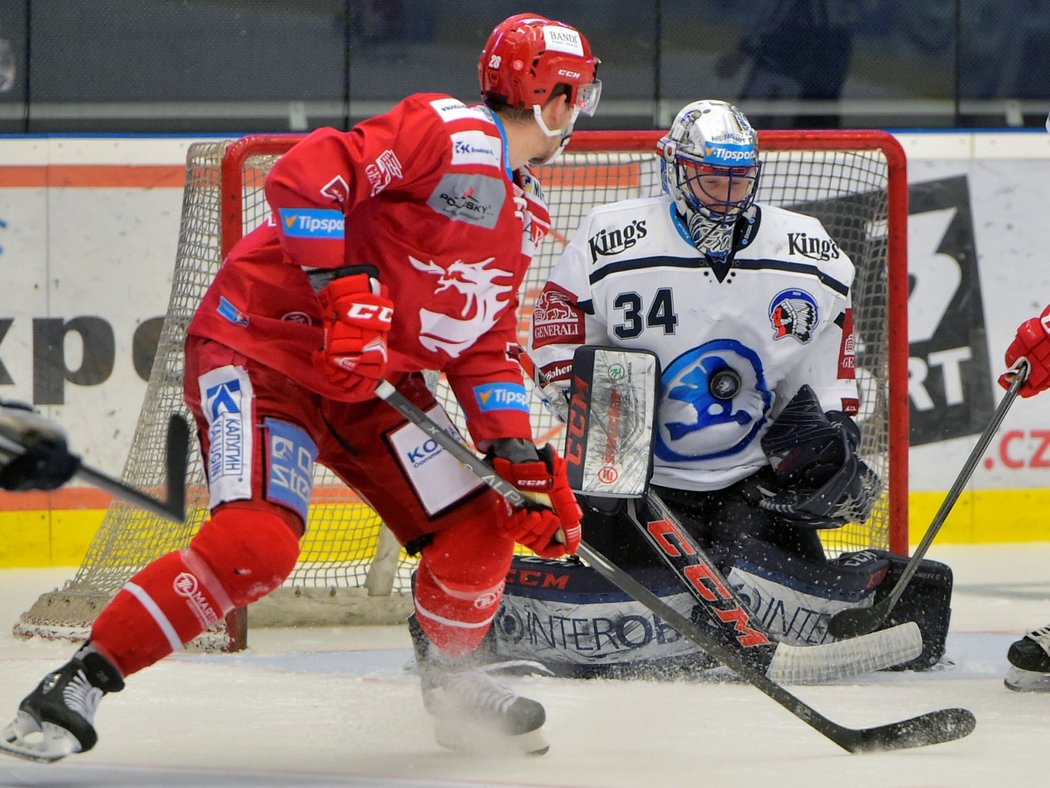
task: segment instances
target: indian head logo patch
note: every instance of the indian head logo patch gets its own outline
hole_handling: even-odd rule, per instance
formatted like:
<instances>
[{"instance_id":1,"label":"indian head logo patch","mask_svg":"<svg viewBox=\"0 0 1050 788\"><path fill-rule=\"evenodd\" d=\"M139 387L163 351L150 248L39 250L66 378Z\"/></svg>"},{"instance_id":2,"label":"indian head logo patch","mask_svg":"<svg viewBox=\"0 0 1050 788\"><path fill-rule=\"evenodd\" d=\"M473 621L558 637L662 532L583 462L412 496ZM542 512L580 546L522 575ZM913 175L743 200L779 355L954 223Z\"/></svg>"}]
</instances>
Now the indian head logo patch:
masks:
<instances>
[{"instance_id":1,"label":"indian head logo patch","mask_svg":"<svg viewBox=\"0 0 1050 788\"><path fill-rule=\"evenodd\" d=\"M773 339L779 340L789 336L804 344L810 341L819 319L817 303L813 297L805 291L797 289L789 289L780 292L771 300L768 313L773 332Z\"/></svg>"}]
</instances>

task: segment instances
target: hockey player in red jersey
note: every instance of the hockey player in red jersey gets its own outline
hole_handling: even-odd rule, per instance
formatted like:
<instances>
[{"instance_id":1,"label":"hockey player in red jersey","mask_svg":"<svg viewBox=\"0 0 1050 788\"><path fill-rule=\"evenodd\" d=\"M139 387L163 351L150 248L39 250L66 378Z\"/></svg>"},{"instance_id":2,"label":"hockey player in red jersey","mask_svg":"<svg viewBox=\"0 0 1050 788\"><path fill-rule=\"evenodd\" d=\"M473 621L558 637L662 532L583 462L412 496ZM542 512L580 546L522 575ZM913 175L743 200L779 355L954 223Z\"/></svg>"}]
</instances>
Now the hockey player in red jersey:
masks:
<instances>
[{"instance_id":1,"label":"hockey player in red jersey","mask_svg":"<svg viewBox=\"0 0 1050 788\"><path fill-rule=\"evenodd\" d=\"M566 145L579 112L592 114L599 100L598 62L582 34L569 25L528 13L510 17L493 30L478 63L483 103L473 107L445 94L417 94L346 132L325 128L309 135L276 163L265 184L272 218L232 249L188 328L184 396L196 416L209 485L211 517L184 550L161 557L134 576L99 616L86 643L22 702L16 720L0 736L0 749L38 760L53 760L95 745L94 711L103 694L122 689L126 677L167 656L233 609L244 606L279 587L295 565L312 490L314 462L327 466L376 509L407 550L420 555L411 625L427 710L435 717L438 741L451 748L504 746L525 753L544 753L544 707L501 686L471 660L498 609L515 542L549 557L572 553L580 541L580 512L565 476L564 463L551 446L534 447L521 371L506 353L516 342L519 284L550 223L542 191L527 165L550 161ZM465 415L472 440L503 476L522 489L547 494L552 508L541 512L509 511L506 503L373 393L382 378L434 418L451 424L423 382L422 370L443 370Z\"/></svg>"},{"instance_id":2,"label":"hockey player in red jersey","mask_svg":"<svg viewBox=\"0 0 1050 788\"><path fill-rule=\"evenodd\" d=\"M1029 365L1028 377L1018 392L1023 398L1031 397L1050 388L1050 306L1047 306L1039 317L1030 318L1020 325L1013 340L1006 350L1005 359L1007 367L1014 368L1023 358ZM1030 631L1022 638L1011 645L1008 651L1009 670L1005 679L1006 686L1011 690L1050 692L1050 625ZM1000 385L1008 389L1012 381L1012 373L1008 372L999 377Z\"/></svg>"}]
</instances>

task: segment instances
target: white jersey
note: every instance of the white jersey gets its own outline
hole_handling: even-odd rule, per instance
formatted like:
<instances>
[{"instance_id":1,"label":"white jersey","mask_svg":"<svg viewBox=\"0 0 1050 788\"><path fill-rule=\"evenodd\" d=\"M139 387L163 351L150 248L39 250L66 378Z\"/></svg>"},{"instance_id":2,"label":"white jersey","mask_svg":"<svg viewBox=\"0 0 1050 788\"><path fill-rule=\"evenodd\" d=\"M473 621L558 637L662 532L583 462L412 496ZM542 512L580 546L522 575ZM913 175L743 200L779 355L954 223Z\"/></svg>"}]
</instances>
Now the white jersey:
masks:
<instances>
[{"instance_id":1,"label":"white jersey","mask_svg":"<svg viewBox=\"0 0 1050 788\"><path fill-rule=\"evenodd\" d=\"M772 420L803 384L812 386L825 409L855 413L858 405L850 291L855 267L817 219L770 206L755 206L755 221L738 238L731 262L712 261L695 248L667 196L617 202L593 210L583 221L546 284L534 310L530 345L535 363L553 380L568 386L572 355L578 345L591 344L653 351L660 359L661 387L654 444L654 484L697 491L721 489L748 476L768 463L759 441Z\"/></svg>"}]
</instances>

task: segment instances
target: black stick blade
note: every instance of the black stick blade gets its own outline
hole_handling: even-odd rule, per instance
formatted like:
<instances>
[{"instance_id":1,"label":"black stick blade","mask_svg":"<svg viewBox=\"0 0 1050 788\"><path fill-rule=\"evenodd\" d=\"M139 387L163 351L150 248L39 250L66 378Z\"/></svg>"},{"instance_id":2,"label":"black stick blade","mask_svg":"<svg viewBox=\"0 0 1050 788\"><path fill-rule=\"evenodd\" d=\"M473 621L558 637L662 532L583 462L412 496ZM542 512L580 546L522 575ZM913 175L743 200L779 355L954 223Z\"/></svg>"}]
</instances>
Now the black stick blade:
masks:
<instances>
[{"instance_id":1,"label":"black stick blade","mask_svg":"<svg viewBox=\"0 0 1050 788\"><path fill-rule=\"evenodd\" d=\"M883 605L877 604L869 608L857 608L841 610L830 618L827 631L836 639L843 639L856 637L875 631L884 621L891 610Z\"/></svg>"},{"instance_id":2,"label":"black stick blade","mask_svg":"<svg viewBox=\"0 0 1050 788\"><path fill-rule=\"evenodd\" d=\"M167 507L172 515L179 521L184 521L186 503L185 489L189 442L189 427L186 419L178 414L171 414L169 421L166 442L166 453Z\"/></svg>"},{"instance_id":3,"label":"black stick blade","mask_svg":"<svg viewBox=\"0 0 1050 788\"><path fill-rule=\"evenodd\" d=\"M976 719L970 710L959 708L949 708L931 712L906 720L875 727L853 731L854 735L839 744L852 753L859 753L906 749L953 741L969 735L976 727Z\"/></svg>"}]
</instances>

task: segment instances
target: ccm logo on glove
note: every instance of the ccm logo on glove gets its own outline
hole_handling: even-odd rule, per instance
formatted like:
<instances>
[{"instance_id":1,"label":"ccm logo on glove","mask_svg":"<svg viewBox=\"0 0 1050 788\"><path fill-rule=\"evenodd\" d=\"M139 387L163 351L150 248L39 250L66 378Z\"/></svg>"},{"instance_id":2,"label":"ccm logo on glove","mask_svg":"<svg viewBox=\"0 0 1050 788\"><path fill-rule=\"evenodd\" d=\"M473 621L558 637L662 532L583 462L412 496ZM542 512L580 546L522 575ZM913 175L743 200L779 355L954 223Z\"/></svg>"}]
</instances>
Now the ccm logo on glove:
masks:
<instances>
[{"instance_id":1,"label":"ccm logo on glove","mask_svg":"<svg viewBox=\"0 0 1050 788\"><path fill-rule=\"evenodd\" d=\"M387 359L387 336L392 326L394 305L387 295L387 289L373 276L361 272L332 280L317 293L324 329L324 346L315 356L315 362L321 365L330 381L344 389L349 395L371 395L376 384L385 374Z\"/></svg>"},{"instance_id":2,"label":"ccm logo on glove","mask_svg":"<svg viewBox=\"0 0 1050 788\"><path fill-rule=\"evenodd\" d=\"M361 303L352 303L345 316L346 319L352 322L359 321L369 323L373 321L387 325L391 324L393 315L393 307L374 304Z\"/></svg>"}]
</instances>

